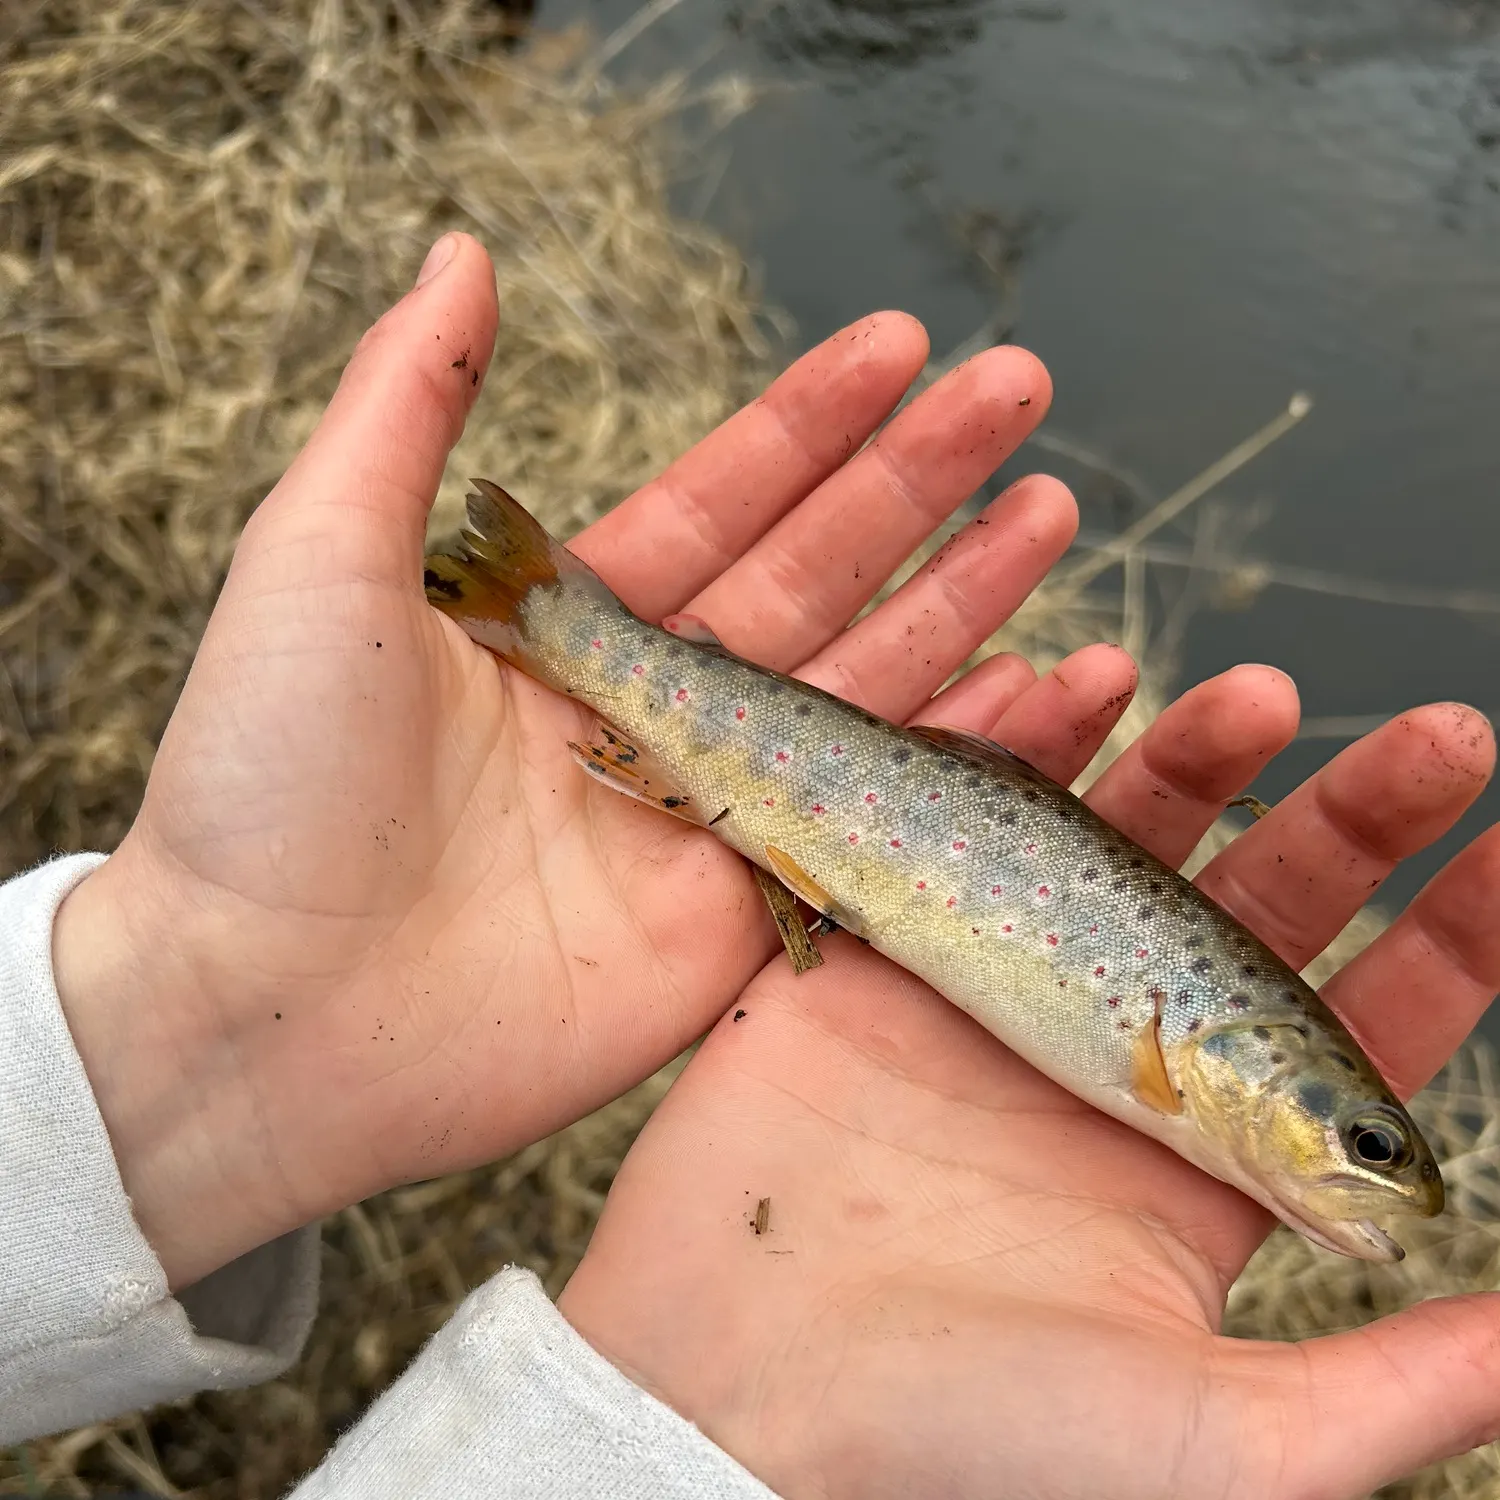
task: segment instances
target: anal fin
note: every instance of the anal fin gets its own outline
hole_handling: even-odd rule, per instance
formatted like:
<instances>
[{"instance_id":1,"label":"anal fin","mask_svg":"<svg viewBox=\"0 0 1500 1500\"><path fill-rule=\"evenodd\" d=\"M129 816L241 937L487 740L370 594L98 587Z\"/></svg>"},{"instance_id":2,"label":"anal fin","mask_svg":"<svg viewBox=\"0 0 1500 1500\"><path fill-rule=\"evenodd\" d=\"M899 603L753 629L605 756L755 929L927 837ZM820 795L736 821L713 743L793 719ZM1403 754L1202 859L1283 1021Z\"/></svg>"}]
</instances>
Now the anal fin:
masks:
<instances>
[{"instance_id":1,"label":"anal fin","mask_svg":"<svg viewBox=\"0 0 1500 1500\"><path fill-rule=\"evenodd\" d=\"M593 740L588 743L568 742L568 747L575 760L597 780L626 796L698 826L708 826L711 820L697 805L693 798L674 784L651 755L638 747L601 720L596 726Z\"/></svg>"}]
</instances>

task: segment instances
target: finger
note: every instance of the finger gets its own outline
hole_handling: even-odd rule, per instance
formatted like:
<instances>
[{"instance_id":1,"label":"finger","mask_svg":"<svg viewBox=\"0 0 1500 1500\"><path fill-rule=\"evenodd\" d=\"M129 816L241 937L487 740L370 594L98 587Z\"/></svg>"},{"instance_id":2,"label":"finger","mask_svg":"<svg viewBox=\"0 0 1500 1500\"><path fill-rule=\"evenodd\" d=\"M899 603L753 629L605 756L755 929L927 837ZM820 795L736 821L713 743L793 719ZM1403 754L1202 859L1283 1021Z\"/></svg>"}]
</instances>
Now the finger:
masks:
<instances>
[{"instance_id":1,"label":"finger","mask_svg":"<svg viewBox=\"0 0 1500 1500\"><path fill-rule=\"evenodd\" d=\"M1127 652L1115 645L1095 644L1076 651L1043 676L1006 710L988 736L1063 785L1069 785L1087 766L1127 708L1138 684L1137 668Z\"/></svg>"},{"instance_id":2,"label":"finger","mask_svg":"<svg viewBox=\"0 0 1500 1500\"><path fill-rule=\"evenodd\" d=\"M1050 382L1040 362L1021 349L1002 348L986 351L944 377L894 418L886 430L773 529L740 562L698 596L691 608L715 624L728 645L767 666L788 670L834 638L935 527L971 495L1036 426L1050 401Z\"/></svg>"},{"instance_id":3,"label":"finger","mask_svg":"<svg viewBox=\"0 0 1500 1500\"><path fill-rule=\"evenodd\" d=\"M1174 868L1183 863L1231 799L1253 781L1266 762L1293 739L1299 720L1298 695L1291 679L1273 667L1242 665L1200 684L1178 698L1100 776L1083 799L1109 823Z\"/></svg>"},{"instance_id":4,"label":"finger","mask_svg":"<svg viewBox=\"0 0 1500 1500\"><path fill-rule=\"evenodd\" d=\"M289 559L315 572L320 581L349 570L414 588L419 585L426 521L450 449L460 435L493 351L497 315L494 271L486 251L473 237L455 231L436 242L422 271L429 277L380 318L360 341L316 430L247 527L246 540L252 553L269 528L285 545L290 530L301 543L317 537L318 546L280 545L278 567L284 583Z\"/></svg>"},{"instance_id":5,"label":"finger","mask_svg":"<svg viewBox=\"0 0 1500 1500\"><path fill-rule=\"evenodd\" d=\"M1401 1095L1408 1098L1428 1082L1480 1019L1500 989L1500 827L1491 827L1445 866L1381 936L1346 966L1323 989L1324 998L1346 1019L1377 1066Z\"/></svg>"},{"instance_id":6,"label":"finger","mask_svg":"<svg viewBox=\"0 0 1500 1500\"><path fill-rule=\"evenodd\" d=\"M956 535L921 570L869 616L838 636L797 671L797 675L883 716L899 721L917 710L980 645L1007 621L1064 553L1076 532L1077 512L1071 493L1057 481L1038 475L1016 483Z\"/></svg>"},{"instance_id":7,"label":"finger","mask_svg":"<svg viewBox=\"0 0 1500 1500\"><path fill-rule=\"evenodd\" d=\"M896 406L925 363L929 347L922 325L906 314L883 311L849 326L798 359L756 400L731 417L648 484L574 539L569 548L597 569L632 610L652 622L685 606L774 524L842 466Z\"/></svg>"},{"instance_id":8,"label":"finger","mask_svg":"<svg viewBox=\"0 0 1500 1500\"><path fill-rule=\"evenodd\" d=\"M1197 879L1200 886L1298 970L1325 948L1401 860L1422 849L1446 832L1481 792L1494 767L1494 739L1488 723L1476 710L1451 703L1412 709L1349 747L1213 859Z\"/></svg>"},{"instance_id":9,"label":"finger","mask_svg":"<svg viewBox=\"0 0 1500 1500\"><path fill-rule=\"evenodd\" d=\"M1024 657L1010 653L997 653L979 663L956 682L929 700L911 719L911 724L948 727L987 736L996 722L1022 694L1036 682L1036 673Z\"/></svg>"},{"instance_id":10,"label":"finger","mask_svg":"<svg viewBox=\"0 0 1500 1500\"><path fill-rule=\"evenodd\" d=\"M1468 1450L1500 1435L1500 1295L1483 1294L1431 1301L1353 1331L1292 1344L1239 1344L1225 1340L1218 1346L1232 1373L1224 1389L1249 1396L1249 1411L1241 1407L1234 1425L1241 1430L1280 1435L1273 1452L1275 1494L1360 1498L1431 1463Z\"/></svg>"}]
</instances>

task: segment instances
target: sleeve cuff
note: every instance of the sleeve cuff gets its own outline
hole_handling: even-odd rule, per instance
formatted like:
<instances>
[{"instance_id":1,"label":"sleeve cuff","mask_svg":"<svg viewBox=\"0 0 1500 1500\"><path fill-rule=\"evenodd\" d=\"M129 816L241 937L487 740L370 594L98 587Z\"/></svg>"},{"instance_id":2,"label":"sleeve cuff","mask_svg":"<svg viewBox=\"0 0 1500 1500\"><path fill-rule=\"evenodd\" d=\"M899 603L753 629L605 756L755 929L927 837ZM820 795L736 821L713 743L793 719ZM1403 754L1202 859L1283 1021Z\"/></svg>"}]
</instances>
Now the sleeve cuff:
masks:
<instances>
[{"instance_id":1,"label":"sleeve cuff","mask_svg":"<svg viewBox=\"0 0 1500 1500\"><path fill-rule=\"evenodd\" d=\"M173 1299L158 1259L136 1224L116 1166L111 1143L58 1001L50 958L53 921L60 903L104 857L81 854L54 861L0 886L0 1107L0 1391L0 1443L13 1442L191 1394L258 1383L280 1374L298 1355L316 1310L319 1233L314 1226L261 1247Z\"/></svg>"},{"instance_id":2,"label":"sleeve cuff","mask_svg":"<svg viewBox=\"0 0 1500 1500\"><path fill-rule=\"evenodd\" d=\"M327 1500L356 1495L362 1500L487 1500L575 1500L598 1496L631 1500L777 1500L771 1491L685 1419L629 1381L567 1323L531 1272L512 1266L471 1294L408 1369L292 1495L292 1500Z\"/></svg>"}]
</instances>

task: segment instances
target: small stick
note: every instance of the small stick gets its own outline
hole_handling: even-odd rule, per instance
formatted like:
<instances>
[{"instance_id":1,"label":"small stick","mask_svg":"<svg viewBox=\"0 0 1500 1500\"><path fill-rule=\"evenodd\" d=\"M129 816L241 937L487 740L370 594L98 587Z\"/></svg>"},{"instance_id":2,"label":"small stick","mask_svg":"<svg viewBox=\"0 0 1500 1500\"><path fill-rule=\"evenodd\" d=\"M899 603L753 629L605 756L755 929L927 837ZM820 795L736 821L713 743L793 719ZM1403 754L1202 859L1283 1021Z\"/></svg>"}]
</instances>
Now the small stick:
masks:
<instances>
[{"instance_id":1,"label":"small stick","mask_svg":"<svg viewBox=\"0 0 1500 1500\"><path fill-rule=\"evenodd\" d=\"M800 975L823 964L822 955L811 939L798 912L796 898L785 886L757 865L751 865L754 875L782 939L795 973Z\"/></svg>"},{"instance_id":2,"label":"small stick","mask_svg":"<svg viewBox=\"0 0 1500 1500\"><path fill-rule=\"evenodd\" d=\"M1260 799L1250 794L1246 794L1226 802L1226 809L1240 807L1248 809L1256 820L1263 818L1271 811L1271 807Z\"/></svg>"},{"instance_id":3,"label":"small stick","mask_svg":"<svg viewBox=\"0 0 1500 1500\"><path fill-rule=\"evenodd\" d=\"M753 1222L753 1229L756 1236L761 1236L768 1232L770 1217L770 1207L771 1201L769 1197L762 1197L758 1201Z\"/></svg>"}]
</instances>

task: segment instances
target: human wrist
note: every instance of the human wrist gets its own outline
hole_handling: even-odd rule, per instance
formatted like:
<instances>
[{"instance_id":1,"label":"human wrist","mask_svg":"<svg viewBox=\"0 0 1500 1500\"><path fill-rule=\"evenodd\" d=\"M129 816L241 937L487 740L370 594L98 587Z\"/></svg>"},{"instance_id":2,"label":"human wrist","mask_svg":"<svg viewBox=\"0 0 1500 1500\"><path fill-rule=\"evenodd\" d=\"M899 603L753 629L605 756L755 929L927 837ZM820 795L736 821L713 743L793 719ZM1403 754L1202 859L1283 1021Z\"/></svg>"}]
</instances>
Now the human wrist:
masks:
<instances>
[{"instance_id":1,"label":"human wrist","mask_svg":"<svg viewBox=\"0 0 1500 1500\"><path fill-rule=\"evenodd\" d=\"M208 1001L211 984L198 970L183 939L188 914L175 913L171 892L128 841L62 899L53 924L52 971L61 1007L111 1141L119 1174L137 1224L159 1259L172 1289L185 1287L294 1225L267 1214L261 1175L253 1169L254 1133L235 1126L236 1102L245 1095L234 1037L218 1033Z\"/></svg>"}]
</instances>

